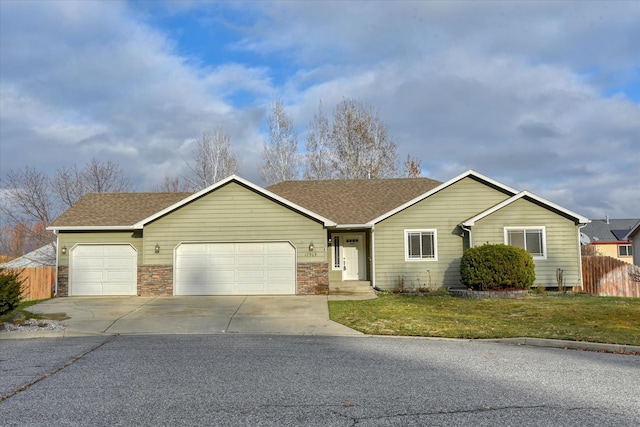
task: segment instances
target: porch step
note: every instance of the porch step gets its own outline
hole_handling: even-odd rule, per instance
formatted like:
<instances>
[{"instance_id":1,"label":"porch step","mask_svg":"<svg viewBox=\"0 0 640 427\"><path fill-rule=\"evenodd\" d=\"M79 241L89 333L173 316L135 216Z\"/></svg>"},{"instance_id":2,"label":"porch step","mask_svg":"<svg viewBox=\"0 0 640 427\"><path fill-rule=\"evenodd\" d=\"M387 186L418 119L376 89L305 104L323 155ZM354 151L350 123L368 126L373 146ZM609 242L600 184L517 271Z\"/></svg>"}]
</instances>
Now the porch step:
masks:
<instances>
[{"instance_id":1,"label":"porch step","mask_svg":"<svg viewBox=\"0 0 640 427\"><path fill-rule=\"evenodd\" d=\"M369 281L344 281L330 284L329 289L329 295L371 295L375 296L376 294Z\"/></svg>"}]
</instances>

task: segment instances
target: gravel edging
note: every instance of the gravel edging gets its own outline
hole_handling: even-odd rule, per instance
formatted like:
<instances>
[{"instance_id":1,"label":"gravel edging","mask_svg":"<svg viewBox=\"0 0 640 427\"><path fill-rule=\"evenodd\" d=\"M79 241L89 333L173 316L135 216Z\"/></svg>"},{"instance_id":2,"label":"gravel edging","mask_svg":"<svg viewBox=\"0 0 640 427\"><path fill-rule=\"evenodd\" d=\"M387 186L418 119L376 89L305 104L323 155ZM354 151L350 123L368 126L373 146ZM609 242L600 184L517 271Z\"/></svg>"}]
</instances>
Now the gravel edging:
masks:
<instances>
[{"instance_id":1,"label":"gravel edging","mask_svg":"<svg viewBox=\"0 0 640 427\"><path fill-rule=\"evenodd\" d=\"M66 328L60 321L44 319L43 320L33 319L28 319L21 323L17 324L9 322L0 323L0 334L7 334L27 332L59 331L64 331Z\"/></svg>"}]
</instances>

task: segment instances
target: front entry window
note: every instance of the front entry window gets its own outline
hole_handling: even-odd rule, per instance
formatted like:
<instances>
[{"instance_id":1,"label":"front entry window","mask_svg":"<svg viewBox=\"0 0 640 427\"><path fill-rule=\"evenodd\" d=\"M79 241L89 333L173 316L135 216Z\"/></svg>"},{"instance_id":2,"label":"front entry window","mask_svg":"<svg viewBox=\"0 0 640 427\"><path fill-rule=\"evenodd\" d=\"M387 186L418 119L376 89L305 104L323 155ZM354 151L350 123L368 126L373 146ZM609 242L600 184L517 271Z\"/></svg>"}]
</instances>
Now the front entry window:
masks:
<instances>
[{"instance_id":1,"label":"front entry window","mask_svg":"<svg viewBox=\"0 0 640 427\"><path fill-rule=\"evenodd\" d=\"M334 257L333 268L335 270L340 270L342 267L341 263L340 248L340 236L333 236L333 259Z\"/></svg>"}]
</instances>

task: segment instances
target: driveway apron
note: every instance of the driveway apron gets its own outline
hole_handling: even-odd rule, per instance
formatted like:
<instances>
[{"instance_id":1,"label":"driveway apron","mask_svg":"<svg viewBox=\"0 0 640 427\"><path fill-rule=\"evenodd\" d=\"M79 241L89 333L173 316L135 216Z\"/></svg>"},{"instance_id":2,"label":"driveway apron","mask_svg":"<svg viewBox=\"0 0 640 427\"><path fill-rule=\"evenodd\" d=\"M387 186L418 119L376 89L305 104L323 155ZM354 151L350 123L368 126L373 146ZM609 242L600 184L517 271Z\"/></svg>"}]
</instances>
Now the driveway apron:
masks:
<instances>
[{"instance_id":1,"label":"driveway apron","mask_svg":"<svg viewBox=\"0 0 640 427\"><path fill-rule=\"evenodd\" d=\"M66 327L65 336L79 335L126 334L221 334L228 333L251 334L322 335L362 335L361 333L329 320L327 296L180 296L176 297L69 297L52 299L28 308L33 312L47 316L67 317L63 322Z\"/></svg>"}]
</instances>

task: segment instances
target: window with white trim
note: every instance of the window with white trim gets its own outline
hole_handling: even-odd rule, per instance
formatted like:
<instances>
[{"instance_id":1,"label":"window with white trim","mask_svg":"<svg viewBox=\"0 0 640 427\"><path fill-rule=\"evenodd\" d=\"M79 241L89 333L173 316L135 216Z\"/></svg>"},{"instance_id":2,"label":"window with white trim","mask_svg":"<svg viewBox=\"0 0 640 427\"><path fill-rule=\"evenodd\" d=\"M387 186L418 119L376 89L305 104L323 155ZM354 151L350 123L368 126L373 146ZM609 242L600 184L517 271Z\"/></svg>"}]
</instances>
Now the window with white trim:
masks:
<instances>
[{"instance_id":1,"label":"window with white trim","mask_svg":"<svg viewBox=\"0 0 640 427\"><path fill-rule=\"evenodd\" d=\"M545 227L504 227L504 234L505 244L523 248L530 252L534 259L546 259L546 232Z\"/></svg>"},{"instance_id":2,"label":"window with white trim","mask_svg":"<svg viewBox=\"0 0 640 427\"><path fill-rule=\"evenodd\" d=\"M630 244L624 244L622 245L618 245L618 256L621 257L629 257L633 256L632 245Z\"/></svg>"},{"instance_id":3,"label":"window with white trim","mask_svg":"<svg viewBox=\"0 0 640 427\"><path fill-rule=\"evenodd\" d=\"M405 261L437 261L437 231L434 229L425 229L423 230L405 230Z\"/></svg>"},{"instance_id":4,"label":"window with white trim","mask_svg":"<svg viewBox=\"0 0 640 427\"><path fill-rule=\"evenodd\" d=\"M335 235L332 242L333 244L333 269L335 270L339 270L343 267L341 266L340 245L340 237L339 235Z\"/></svg>"}]
</instances>

